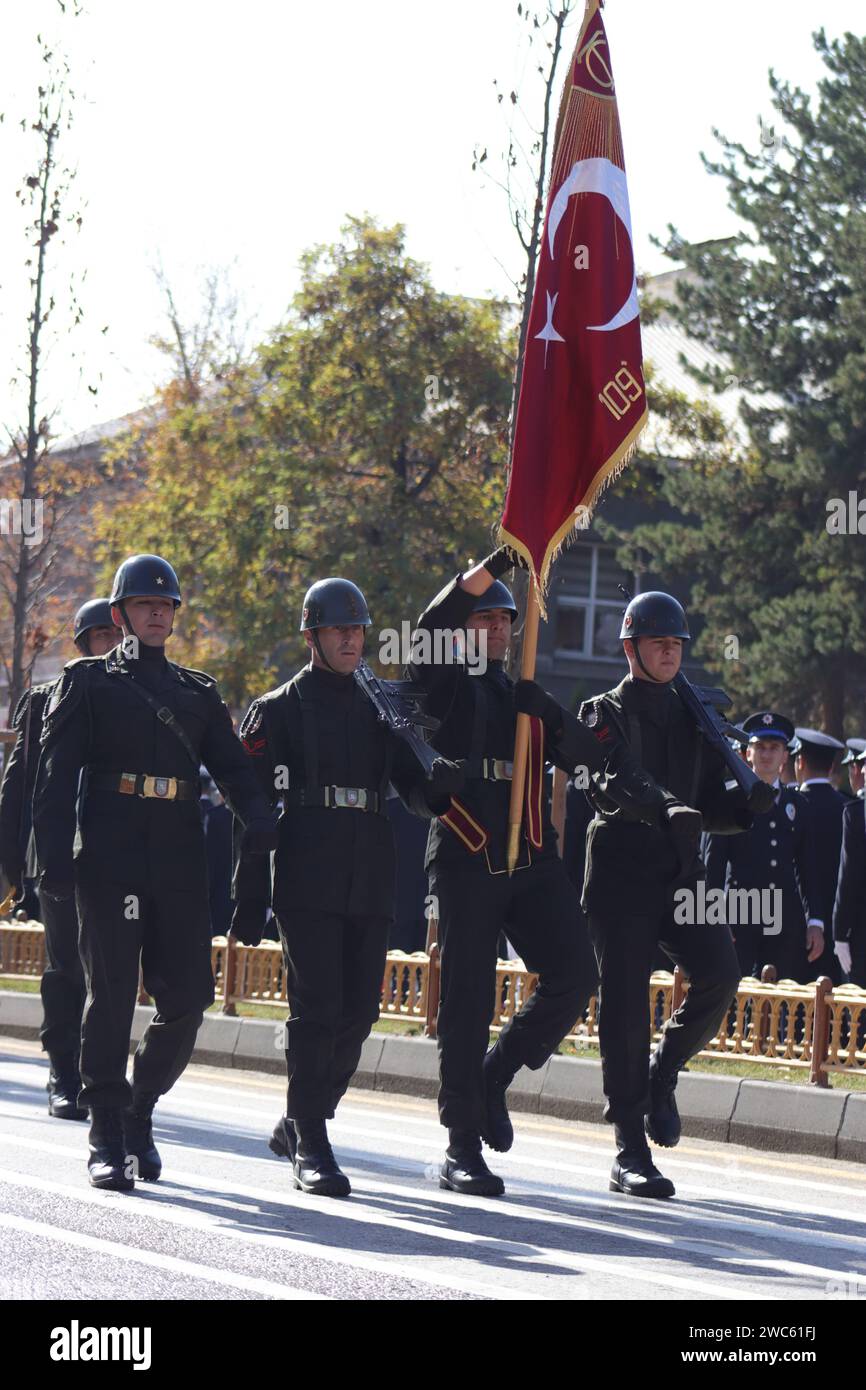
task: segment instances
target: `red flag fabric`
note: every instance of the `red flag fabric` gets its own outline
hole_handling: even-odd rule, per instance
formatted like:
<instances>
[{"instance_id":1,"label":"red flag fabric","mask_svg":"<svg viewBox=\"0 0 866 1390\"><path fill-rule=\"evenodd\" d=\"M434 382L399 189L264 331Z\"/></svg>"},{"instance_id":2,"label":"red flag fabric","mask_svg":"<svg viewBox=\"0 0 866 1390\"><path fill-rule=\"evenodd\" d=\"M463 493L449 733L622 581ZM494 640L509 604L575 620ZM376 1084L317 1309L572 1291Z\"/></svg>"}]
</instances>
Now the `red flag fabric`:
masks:
<instances>
[{"instance_id":1,"label":"red flag fabric","mask_svg":"<svg viewBox=\"0 0 866 1390\"><path fill-rule=\"evenodd\" d=\"M631 225L620 127L608 45L598 0L589 0L564 87L556 129L545 224L525 348L508 489L500 537L526 557L541 595L546 587L551 562L570 530L588 525L595 502L603 488L627 462L647 418Z\"/></svg>"}]
</instances>

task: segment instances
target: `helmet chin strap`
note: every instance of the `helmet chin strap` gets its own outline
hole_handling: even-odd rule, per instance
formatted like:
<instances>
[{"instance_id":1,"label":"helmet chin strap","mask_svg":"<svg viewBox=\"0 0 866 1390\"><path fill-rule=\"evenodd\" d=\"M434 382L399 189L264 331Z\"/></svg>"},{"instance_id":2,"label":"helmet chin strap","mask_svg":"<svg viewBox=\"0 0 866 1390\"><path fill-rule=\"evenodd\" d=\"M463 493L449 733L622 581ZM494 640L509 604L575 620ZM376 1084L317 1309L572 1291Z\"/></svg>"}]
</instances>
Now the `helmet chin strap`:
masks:
<instances>
[{"instance_id":1,"label":"helmet chin strap","mask_svg":"<svg viewBox=\"0 0 866 1390\"><path fill-rule=\"evenodd\" d=\"M331 665L324 653L319 637L319 633L318 628L313 628L312 631L313 642L320 659L325 666L335 674L339 674Z\"/></svg>"}]
</instances>

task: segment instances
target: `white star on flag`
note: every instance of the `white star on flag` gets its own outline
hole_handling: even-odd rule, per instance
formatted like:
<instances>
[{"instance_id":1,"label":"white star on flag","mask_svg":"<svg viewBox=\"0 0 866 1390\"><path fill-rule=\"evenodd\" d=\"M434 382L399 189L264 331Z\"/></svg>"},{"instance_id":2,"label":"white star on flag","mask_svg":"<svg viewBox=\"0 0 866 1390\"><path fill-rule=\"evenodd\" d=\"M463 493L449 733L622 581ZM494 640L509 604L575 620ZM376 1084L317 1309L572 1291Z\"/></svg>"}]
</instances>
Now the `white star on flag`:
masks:
<instances>
[{"instance_id":1,"label":"white star on flag","mask_svg":"<svg viewBox=\"0 0 866 1390\"><path fill-rule=\"evenodd\" d=\"M545 365L546 365L548 346L551 341L564 342L566 341L553 326L553 314L558 296L558 292L552 295L547 291L547 320L544 327L535 337L545 342Z\"/></svg>"}]
</instances>

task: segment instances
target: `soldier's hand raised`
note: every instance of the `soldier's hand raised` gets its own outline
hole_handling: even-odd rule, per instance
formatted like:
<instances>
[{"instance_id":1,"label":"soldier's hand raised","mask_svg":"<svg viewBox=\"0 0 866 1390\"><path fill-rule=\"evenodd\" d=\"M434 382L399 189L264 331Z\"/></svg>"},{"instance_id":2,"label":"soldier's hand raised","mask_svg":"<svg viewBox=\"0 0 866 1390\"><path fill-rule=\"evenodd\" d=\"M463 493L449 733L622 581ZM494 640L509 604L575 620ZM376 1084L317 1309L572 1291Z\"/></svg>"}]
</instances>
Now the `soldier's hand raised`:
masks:
<instances>
[{"instance_id":1,"label":"soldier's hand raised","mask_svg":"<svg viewBox=\"0 0 866 1390\"><path fill-rule=\"evenodd\" d=\"M481 562L485 568L495 579L499 579L508 570L512 568L528 569L527 563L524 557L516 551L506 546L502 546Z\"/></svg>"}]
</instances>

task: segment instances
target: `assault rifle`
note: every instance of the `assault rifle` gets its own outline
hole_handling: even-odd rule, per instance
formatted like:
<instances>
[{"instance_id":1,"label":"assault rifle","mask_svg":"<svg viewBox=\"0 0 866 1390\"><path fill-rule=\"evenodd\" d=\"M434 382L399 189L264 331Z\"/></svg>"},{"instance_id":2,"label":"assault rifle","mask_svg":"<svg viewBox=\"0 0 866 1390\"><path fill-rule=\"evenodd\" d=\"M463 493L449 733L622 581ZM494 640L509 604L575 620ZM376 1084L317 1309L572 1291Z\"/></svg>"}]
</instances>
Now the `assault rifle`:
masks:
<instances>
[{"instance_id":1,"label":"assault rifle","mask_svg":"<svg viewBox=\"0 0 866 1390\"><path fill-rule=\"evenodd\" d=\"M723 712L729 709L732 702L724 691L694 686L681 670L672 682L684 705L707 742L719 753L731 775L745 795L749 809L756 813L767 812L775 800L775 788L763 782L746 762L730 747L729 738L743 743L743 732L723 718Z\"/></svg>"},{"instance_id":2,"label":"assault rifle","mask_svg":"<svg viewBox=\"0 0 866 1390\"><path fill-rule=\"evenodd\" d=\"M423 694L412 680L387 680L376 675L363 658L354 673L354 678L376 710L380 721L408 744L428 775L438 754L420 734L419 729L437 730L440 722L423 711Z\"/></svg>"}]
</instances>

